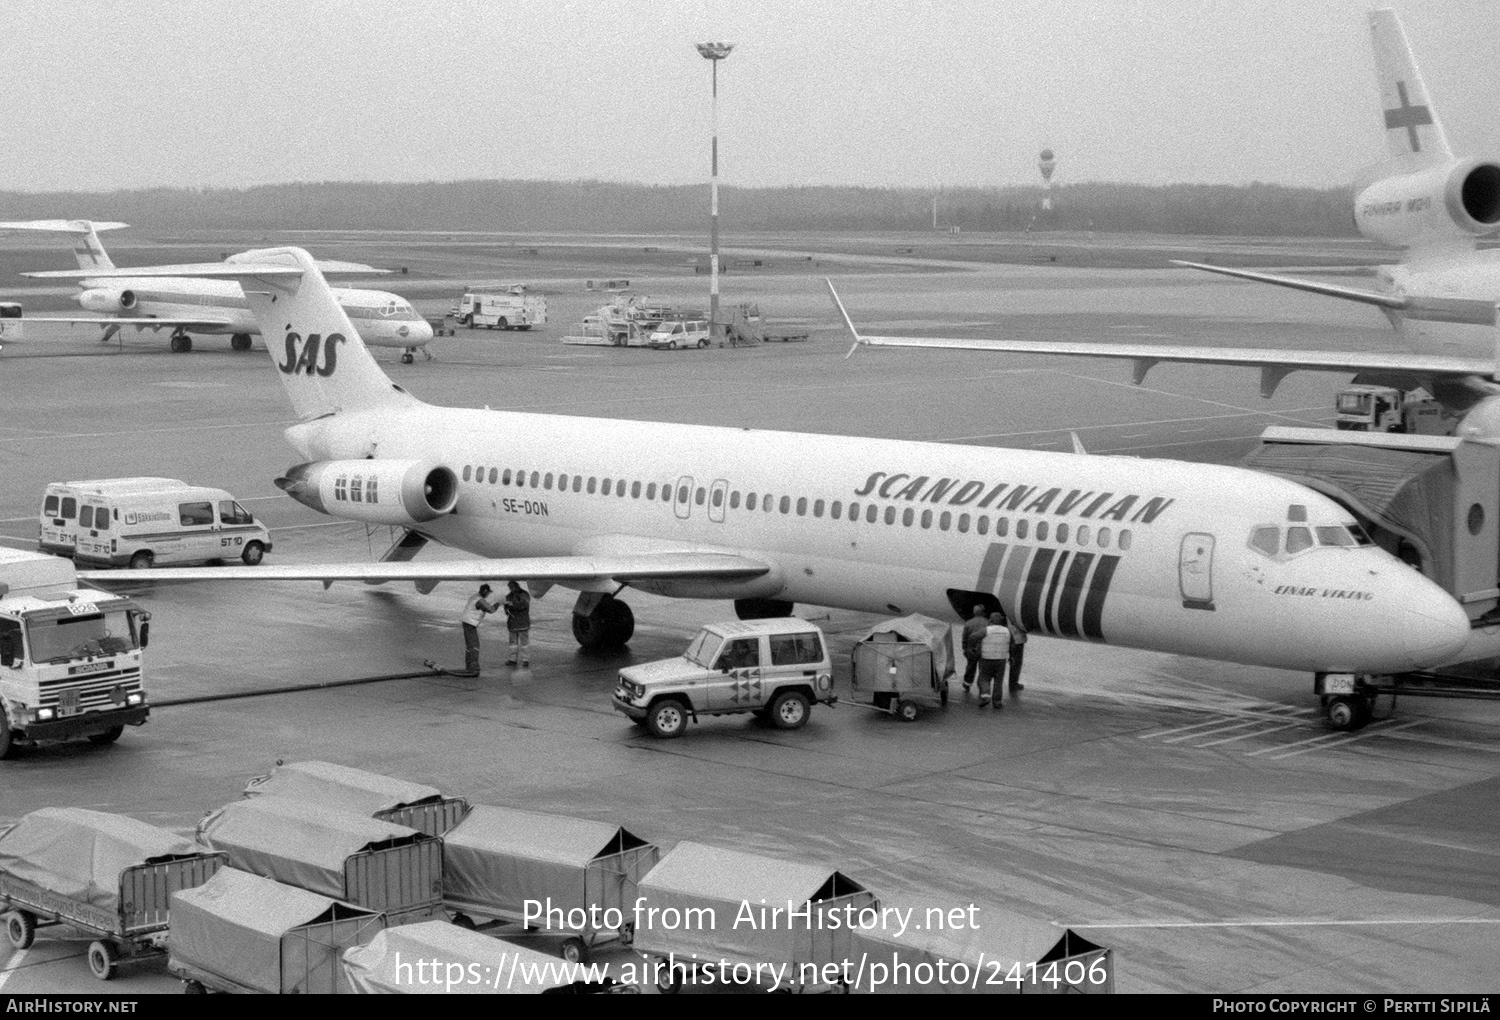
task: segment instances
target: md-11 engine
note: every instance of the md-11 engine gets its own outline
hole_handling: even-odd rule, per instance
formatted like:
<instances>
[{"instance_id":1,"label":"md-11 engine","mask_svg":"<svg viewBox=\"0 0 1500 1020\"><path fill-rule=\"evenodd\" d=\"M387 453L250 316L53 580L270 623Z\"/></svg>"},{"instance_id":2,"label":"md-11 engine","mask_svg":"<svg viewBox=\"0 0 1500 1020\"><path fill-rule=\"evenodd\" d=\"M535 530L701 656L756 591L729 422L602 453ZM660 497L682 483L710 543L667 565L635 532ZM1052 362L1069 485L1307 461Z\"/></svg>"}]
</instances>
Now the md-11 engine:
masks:
<instances>
[{"instance_id":1,"label":"md-11 engine","mask_svg":"<svg viewBox=\"0 0 1500 1020\"><path fill-rule=\"evenodd\" d=\"M1355 225L1365 237L1400 247L1447 240L1466 240L1500 229L1500 163L1471 159L1441 164L1410 173L1383 178L1358 191L1354 200Z\"/></svg>"},{"instance_id":2,"label":"md-11 engine","mask_svg":"<svg viewBox=\"0 0 1500 1020\"><path fill-rule=\"evenodd\" d=\"M78 299L81 306L87 310L104 313L114 313L133 310L138 305L138 298L133 290L116 288L92 288L82 292Z\"/></svg>"},{"instance_id":3,"label":"md-11 engine","mask_svg":"<svg viewBox=\"0 0 1500 1020\"><path fill-rule=\"evenodd\" d=\"M293 467L274 483L292 498L324 514L376 524L414 526L434 520L454 510L458 496L458 479L451 469L434 463L405 460L361 459L302 463Z\"/></svg>"}]
</instances>

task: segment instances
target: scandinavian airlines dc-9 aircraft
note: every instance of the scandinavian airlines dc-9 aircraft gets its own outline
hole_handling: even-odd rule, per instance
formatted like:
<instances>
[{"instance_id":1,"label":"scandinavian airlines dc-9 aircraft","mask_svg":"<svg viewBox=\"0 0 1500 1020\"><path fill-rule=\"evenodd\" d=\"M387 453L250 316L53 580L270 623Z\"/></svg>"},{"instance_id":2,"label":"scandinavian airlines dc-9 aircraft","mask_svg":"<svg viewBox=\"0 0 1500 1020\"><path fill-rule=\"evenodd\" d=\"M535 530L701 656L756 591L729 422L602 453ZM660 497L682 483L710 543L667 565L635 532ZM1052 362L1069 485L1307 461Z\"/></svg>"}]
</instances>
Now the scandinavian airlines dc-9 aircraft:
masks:
<instances>
[{"instance_id":1,"label":"scandinavian airlines dc-9 aircraft","mask_svg":"<svg viewBox=\"0 0 1500 1020\"><path fill-rule=\"evenodd\" d=\"M248 350L259 327L235 281L192 278L189 274L174 278L154 274L150 276L80 280L79 304L86 310L108 318L39 317L27 321L94 323L104 327L103 342L107 342L125 326L151 330L172 329L170 348L175 354L192 350L191 334L228 335L233 350ZM334 288L334 294L367 345L402 349L402 362L411 363L418 348L424 352L434 333L431 325L403 298L390 292L353 288ZM96 223L84 220L38 220L0 223L0 230L26 230L71 234L79 239L74 252L81 270L112 270L116 268L97 237L99 232L128 226L122 223ZM355 263L319 262L323 271L362 274L385 272ZM70 272L58 274L28 274L43 278L52 275L78 278Z\"/></svg>"},{"instance_id":2,"label":"scandinavian airlines dc-9 aircraft","mask_svg":"<svg viewBox=\"0 0 1500 1020\"><path fill-rule=\"evenodd\" d=\"M1230 467L1131 458L437 407L423 403L390 380L370 356L310 256L298 248L252 251L202 271L240 280L299 420L285 435L304 460L276 481L293 498L334 517L408 529L381 563L79 572L94 583L206 579L414 581L425 591L440 580L527 579L539 596L555 584L580 591L573 618L575 635L586 648L618 646L633 633L633 614L619 595L628 586L673 597L734 600L742 615L786 615L797 602L880 613L964 614L975 604L1001 607L1033 633L1260 665L1328 674L1384 674L1444 664L1462 649L1471 629L1465 611L1437 585L1370 543L1347 511L1318 493L1279 478ZM410 563L429 540L488 558Z\"/></svg>"}]
</instances>

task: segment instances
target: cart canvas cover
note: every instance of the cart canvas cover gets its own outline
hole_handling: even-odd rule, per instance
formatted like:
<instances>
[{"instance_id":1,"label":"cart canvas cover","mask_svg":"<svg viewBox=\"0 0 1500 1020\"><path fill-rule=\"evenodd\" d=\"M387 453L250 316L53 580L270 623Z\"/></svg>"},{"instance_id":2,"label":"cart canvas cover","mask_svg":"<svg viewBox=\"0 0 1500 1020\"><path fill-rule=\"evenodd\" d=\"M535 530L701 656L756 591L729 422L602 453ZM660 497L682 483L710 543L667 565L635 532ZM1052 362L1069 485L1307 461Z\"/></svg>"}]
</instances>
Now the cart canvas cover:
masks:
<instances>
[{"instance_id":1,"label":"cart canvas cover","mask_svg":"<svg viewBox=\"0 0 1500 1020\"><path fill-rule=\"evenodd\" d=\"M617 906L618 891L611 897L605 876L590 877L590 870L621 871L632 886L660 858L657 848L619 826L594 821L477 804L462 823L445 833L444 900L448 903L469 905L480 912L524 913L524 900L550 901L560 909Z\"/></svg>"},{"instance_id":2,"label":"cart canvas cover","mask_svg":"<svg viewBox=\"0 0 1500 1020\"><path fill-rule=\"evenodd\" d=\"M324 761L308 761L276 766L270 774L252 779L244 791L246 797L266 795L298 800L369 816L380 812L423 802L442 800L441 792L434 788Z\"/></svg>"},{"instance_id":3,"label":"cart canvas cover","mask_svg":"<svg viewBox=\"0 0 1500 1020\"><path fill-rule=\"evenodd\" d=\"M132 866L203 855L203 849L191 840L129 817L77 808L47 808L30 813L0 835L0 871L65 897L113 912L119 910L120 873Z\"/></svg>"},{"instance_id":4,"label":"cart canvas cover","mask_svg":"<svg viewBox=\"0 0 1500 1020\"><path fill-rule=\"evenodd\" d=\"M230 803L199 823L199 835L212 849L225 851L233 867L341 900L345 895L345 861L364 850L426 837L407 827L339 810L279 797L264 796Z\"/></svg>"},{"instance_id":5,"label":"cart canvas cover","mask_svg":"<svg viewBox=\"0 0 1500 1020\"><path fill-rule=\"evenodd\" d=\"M777 963L820 963L845 959L847 931L817 928L818 906L861 909L880 905L876 897L861 885L837 871L813 865L764 857L690 842L679 843L639 884L638 893L647 901L636 919L635 944L639 950L663 955L674 952L679 959L726 957L738 961ZM787 907L804 912L809 899L814 905L812 930L805 917L787 921ZM772 928L770 912L775 907L782 911Z\"/></svg>"},{"instance_id":6,"label":"cart canvas cover","mask_svg":"<svg viewBox=\"0 0 1500 1020\"><path fill-rule=\"evenodd\" d=\"M955 671L955 660L951 624L918 614L913 614L905 617L883 621L874 626L860 638L861 642L869 641L894 640L925 645L931 651L935 678L939 680L953 675Z\"/></svg>"},{"instance_id":7,"label":"cart canvas cover","mask_svg":"<svg viewBox=\"0 0 1500 1020\"><path fill-rule=\"evenodd\" d=\"M174 894L168 948L171 959L261 993L282 993L286 977L294 987L308 977L304 938L285 939L288 934L313 925L327 925L331 930L316 934L312 944L321 949L339 941L346 945L358 937L368 938L382 922L378 914L232 868L223 868L204 885ZM336 959L327 963L336 969Z\"/></svg>"},{"instance_id":8,"label":"cart canvas cover","mask_svg":"<svg viewBox=\"0 0 1500 1020\"><path fill-rule=\"evenodd\" d=\"M568 983L574 967L557 958L442 921L428 921L380 931L367 945L349 948L343 955L343 967L350 988L356 993L435 994L527 994ZM414 964L417 960L429 961L420 976Z\"/></svg>"},{"instance_id":9,"label":"cart canvas cover","mask_svg":"<svg viewBox=\"0 0 1500 1020\"><path fill-rule=\"evenodd\" d=\"M892 915L910 919L904 935L895 928L856 930L852 940L853 959L865 961L865 983L857 991L933 994L1100 993L1113 992L1113 963L1110 951L1091 942L1069 929L1061 930L1050 922L987 904L976 905L972 916L961 906L956 917L944 898L936 896L919 902L886 900L882 905L900 912ZM916 969L923 963L928 971Z\"/></svg>"}]
</instances>

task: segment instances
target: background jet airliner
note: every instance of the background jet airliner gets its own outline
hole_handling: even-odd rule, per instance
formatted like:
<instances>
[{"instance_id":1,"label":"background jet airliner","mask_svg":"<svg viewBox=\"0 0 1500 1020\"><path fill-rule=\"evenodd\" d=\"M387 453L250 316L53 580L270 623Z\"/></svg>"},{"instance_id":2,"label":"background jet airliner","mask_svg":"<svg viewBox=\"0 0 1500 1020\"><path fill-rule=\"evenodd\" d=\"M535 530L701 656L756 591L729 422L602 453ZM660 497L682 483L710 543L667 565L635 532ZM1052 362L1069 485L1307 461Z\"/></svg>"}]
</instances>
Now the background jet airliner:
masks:
<instances>
[{"instance_id":1,"label":"background jet airliner","mask_svg":"<svg viewBox=\"0 0 1500 1020\"><path fill-rule=\"evenodd\" d=\"M1130 360L1137 384L1159 363L1200 363L1260 368L1262 396L1270 397L1285 376L1299 370L1353 372L1358 382L1428 391L1448 408L1463 415L1457 434L1500 438L1500 386L1496 386L1496 305L1500 300L1500 250L1476 251L1476 238L1500 228L1500 160L1458 159L1450 148L1394 10L1376 10L1369 15L1382 111L1391 159L1368 172L1355 188L1354 213L1358 229L1369 238L1408 249L1403 265L1380 267L1381 293L1256 272L1183 262L1177 264L1373 305L1382 309L1409 345L1412 353L1380 354L1352 351L1215 348L1175 345L1037 342L1033 341L862 336L858 340L872 346L936 347Z\"/></svg>"},{"instance_id":2,"label":"background jet airliner","mask_svg":"<svg viewBox=\"0 0 1500 1020\"><path fill-rule=\"evenodd\" d=\"M421 402L390 380L370 356L309 255L298 248L252 251L200 270L205 276L238 278L265 334L281 381L299 420L285 435L304 460L276 481L291 497L334 517L408 529L379 563L79 572L94 583L209 579L414 580L423 588L445 579L528 579L539 596L554 584L577 589L572 629L585 648L619 646L633 634L633 613L618 596L627 585L673 597L733 599L742 615L787 615L796 601L880 613L966 614L975 604L1002 608L1035 633L1314 672L1318 675L1380 674L1448 662L1465 648L1471 634L1465 610L1437 585L1369 542L1349 513L1330 499L1286 480L1237 468L1170 461L640 422L435 407ZM486 559L408 563L431 540L477 554ZM1347 718L1365 717L1370 702L1350 699Z\"/></svg>"},{"instance_id":3,"label":"background jet airliner","mask_svg":"<svg viewBox=\"0 0 1500 1020\"><path fill-rule=\"evenodd\" d=\"M103 327L105 343L125 326L156 331L171 328L170 349L178 354L192 349L191 334L229 335L232 350L248 350L259 328L236 282L189 277L165 278L154 275L148 278L81 279L78 303L97 317L28 317L31 322L97 323ZM433 335L432 327L404 298L392 293L370 289L335 288L334 293L368 345L402 349L402 361L410 363L419 348L424 352ZM85 220L38 220L0 223L0 229L39 231L70 234L78 238L74 251L80 270L116 269L99 240L98 232L126 227L125 223L97 223ZM356 263L319 261L324 273L369 275L387 272Z\"/></svg>"}]
</instances>

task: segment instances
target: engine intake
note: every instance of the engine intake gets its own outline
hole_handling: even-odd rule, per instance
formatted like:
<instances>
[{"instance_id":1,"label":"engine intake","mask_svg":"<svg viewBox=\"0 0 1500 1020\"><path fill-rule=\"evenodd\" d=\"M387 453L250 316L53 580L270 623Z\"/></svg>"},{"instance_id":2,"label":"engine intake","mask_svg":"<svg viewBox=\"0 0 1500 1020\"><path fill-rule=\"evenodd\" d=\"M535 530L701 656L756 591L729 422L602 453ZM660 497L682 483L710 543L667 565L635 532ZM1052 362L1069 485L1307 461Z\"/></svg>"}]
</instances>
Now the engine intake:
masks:
<instances>
[{"instance_id":1,"label":"engine intake","mask_svg":"<svg viewBox=\"0 0 1500 1020\"><path fill-rule=\"evenodd\" d=\"M1470 159L1445 163L1377 180L1357 193L1354 204L1355 219L1358 230L1368 238L1399 246L1466 239L1491 233L1500 227L1500 163Z\"/></svg>"},{"instance_id":2,"label":"engine intake","mask_svg":"<svg viewBox=\"0 0 1500 1020\"><path fill-rule=\"evenodd\" d=\"M292 498L320 512L337 517L378 524L412 526L429 522L453 511L458 499L458 480L452 469L430 462L366 459L311 462L294 466L275 483Z\"/></svg>"}]
</instances>

